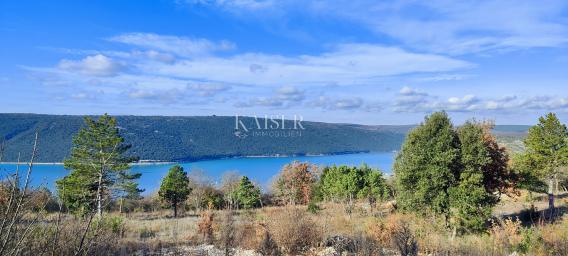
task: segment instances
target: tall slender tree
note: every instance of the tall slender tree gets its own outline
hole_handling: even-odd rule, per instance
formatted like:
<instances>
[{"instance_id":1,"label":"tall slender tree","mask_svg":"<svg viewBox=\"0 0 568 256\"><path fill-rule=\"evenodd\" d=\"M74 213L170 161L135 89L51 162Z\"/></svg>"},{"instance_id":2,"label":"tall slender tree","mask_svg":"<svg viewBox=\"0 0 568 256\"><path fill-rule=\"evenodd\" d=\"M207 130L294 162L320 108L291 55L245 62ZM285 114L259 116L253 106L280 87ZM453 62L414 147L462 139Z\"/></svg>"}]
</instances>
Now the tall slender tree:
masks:
<instances>
[{"instance_id":1,"label":"tall slender tree","mask_svg":"<svg viewBox=\"0 0 568 256\"><path fill-rule=\"evenodd\" d=\"M116 119L106 114L95 120L89 117L85 117L85 125L73 139L73 145L71 151L71 157L64 160L64 168L71 170L70 174L57 182L57 187L68 205L76 209L80 208L90 210L95 208L97 215L102 216L104 203L110 197L112 190L120 175L130 168L129 163L136 161L135 157L126 156L126 152L130 147L119 134Z\"/></svg>"},{"instance_id":2,"label":"tall slender tree","mask_svg":"<svg viewBox=\"0 0 568 256\"><path fill-rule=\"evenodd\" d=\"M162 181L160 188L158 193L161 199L168 203L172 208L174 213L174 217L177 217L178 208L179 204L180 204L186 200L191 192L188 175L180 165L175 165L169 169L169 171Z\"/></svg>"},{"instance_id":3,"label":"tall slender tree","mask_svg":"<svg viewBox=\"0 0 568 256\"><path fill-rule=\"evenodd\" d=\"M526 176L535 177L546 182L548 187L549 215L552 219L554 215L555 203L555 194L558 186L559 178L562 174L565 174L568 163L568 133L566 125L562 124L554 113L550 113L545 116L539 118L539 123L530 128L527 136L524 142L526 150L523 154L519 156L518 160L525 170L529 170Z\"/></svg>"}]
</instances>

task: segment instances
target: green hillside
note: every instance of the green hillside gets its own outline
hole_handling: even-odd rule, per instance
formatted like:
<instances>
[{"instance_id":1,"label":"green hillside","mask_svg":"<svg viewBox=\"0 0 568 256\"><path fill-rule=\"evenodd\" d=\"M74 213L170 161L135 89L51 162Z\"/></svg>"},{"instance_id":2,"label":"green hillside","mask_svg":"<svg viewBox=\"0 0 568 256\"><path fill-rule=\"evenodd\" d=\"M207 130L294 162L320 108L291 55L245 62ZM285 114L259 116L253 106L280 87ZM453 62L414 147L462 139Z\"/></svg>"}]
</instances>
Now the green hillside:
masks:
<instances>
[{"instance_id":1,"label":"green hillside","mask_svg":"<svg viewBox=\"0 0 568 256\"><path fill-rule=\"evenodd\" d=\"M333 124L313 122L302 122L305 129L293 137L255 136L251 130L246 138L235 137L235 118L216 116L184 117L142 116L117 116L120 130L126 141L133 146L129 153L148 160L178 161L237 156L288 154L330 154L337 153L398 150L404 138L403 133L377 126L368 126L345 124ZM39 162L59 162L69 155L72 137L83 124L83 117L77 116L23 114L0 114L0 136L5 137L6 147L4 161L15 161L19 151L26 160L30 151L35 130L40 132ZM254 118L240 118L249 127L255 125ZM285 121L286 127L292 127L292 121Z\"/></svg>"},{"instance_id":2,"label":"green hillside","mask_svg":"<svg viewBox=\"0 0 568 256\"><path fill-rule=\"evenodd\" d=\"M348 124L335 124L316 122L302 122L305 129L291 137L257 136L251 131L244 137L235 136L235 118L231 116L201 116L187 117L165 116L117 116L120 130L126 141L133 146L128 154L136 155L145 160L178 161L239 156L290 154L336 154L353 152L386 151L399 150L405 135L414 125L379 125L371 126ZM23 114L0 114L0 138L4 137L6 145L4 161L16 161L18 152L22 152L22 159L28 159L35 130L40 132L39 162L61 162L69 153L72 137L83 124L83 116ZM529 126L507 126L496 126L495 132L501 141L512 146L516 145L524 135ZM240 118L247 127L255 127L255 118ZM294 124L288 119L284 125L289 128Z\"/></svg>"}]
</instances>

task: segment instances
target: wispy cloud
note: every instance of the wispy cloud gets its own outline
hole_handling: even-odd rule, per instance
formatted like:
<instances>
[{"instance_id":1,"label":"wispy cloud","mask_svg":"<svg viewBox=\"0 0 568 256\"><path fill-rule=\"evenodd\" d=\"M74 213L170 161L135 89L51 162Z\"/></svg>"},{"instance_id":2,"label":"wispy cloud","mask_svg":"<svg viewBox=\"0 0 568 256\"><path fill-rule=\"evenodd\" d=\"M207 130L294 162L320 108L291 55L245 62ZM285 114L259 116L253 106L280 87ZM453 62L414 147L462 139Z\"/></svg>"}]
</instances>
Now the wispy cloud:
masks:
<instances>
[{"instance_id":1,"label":"wispy cloud","mask_svg":"<svg viewBox=\"0 0 568 256\"><path fill-rule=\"evenodd\" d=\"M227 41L214 42L206 39L154 34L152 33L128 33L109 38L108 40L140 47L150 49L161 51L187 57L206 55L214 52L232 50L236 48L235 44ZM155 52L151 52L150 53L155 54Z\"/></svg>"},{"instance_id":2,"label":"wispy cloud","mask_svg":"<svg viewBox=\"0 0 568 256\"><path fill-rule=\"evenodd\" d=\"M506 96L494 99L490 98L481 98L471 94L446 98L441 96L433 95L408 87L403 87L400 91L393 104L393 110L397 112L422 112L426 113L430 112L443 110L451 112L501 112L531 110L558 111L564 112L568 110L568 98L548 96L521 97L517 96Z\"/></svg>"},{"instance_id":3,"label":"wispy cloud","mask_svg":"<svg viewBox=\"0 0 568 256\"><path fill-rule=\"evenodd\" d=\"M227 85L217 84L208 84L201 83L197 84L190 84L188 85L188 89L197 92L198 95L207 97L215 95L221 92L229 90L231 87Z\"/></svg>"},{"instance_id":4,"label":"wispy cloud","mask_svg":"<svg viewBox=\"0 0 568 256\"><path fill-rule=\"evenodd\" d=\"M404 1L400 0L380 1L364 0L360 1L338 0L323 1L313 0L251 1L189 1L190 3L205 2L232 12L240 11L269 16L277 13L281 16L301 15L318 17L323 16L349 20L362 24L380 36L386 35L414 49L436 53L456 55L472 53L485 53L499 51L507 51L538 47L555 47L568 44L568 21L562 16L568 7L568 2L560 0L551 0L544 3L537 1L517 1L513 0L497 1L459 1L443 0L421 1ZM251 16L241 15L247 19Z\"/></svg>"},{"instance_id":5,"label":"wispy cloud","mask_svg":"<svg viewBox=\"0 0 568 256\"><path fill-rule=\"evenodd\" d=\"M458 70L476 66L466 61L433 54L421 54L409 52L399 48L370 44L340 44L331 51L318 55L281 56L258 53L243 53L228 57L211 57L196 59L181 60L171 65L158 65L147 68L146 72L154 72L160 75L204 80L223 83L278 86L282 84L304 85L313 84L326 84L330 83L345 84L371 82L380 77L422 72L438 72Z\"/></svg>"},{"instance_id":6,"label":"wispy cloud","mask_svg":"<svg viewBox=\"0 0 568 256\"><path fill-rule=\"evenodd\" d=\"M467 69L476 66L466 61L435 54L420 54L393 47L387 47L376 44L340 44L321 54L287 56L250 52L218 54L218 51L234 48L233 44L215 43L206 39L193 39L153 34L129 33L110 38L112 42L119 42L131 47L121 51L100 49L90 50L56 49L69 54L85 56L81 59L75 60L64 59L54 67L24 67L45 84L52 85L59 84L74 88L75 93L81 92L85 86L100 90L107 95L123 95L130 99L169 104L182 101L187 97L223 97L234 89L250 92L258 91L247 96L232 97L233 105L240 107L280 107L301 106L306 103L306 88L315 86L320 87L332 84L346 86L375 83L385 77L416 73L427 74ZM369 105L360 97L337 97L321 106L322 109L380 109Z\"/></svg>"}]
</instances>

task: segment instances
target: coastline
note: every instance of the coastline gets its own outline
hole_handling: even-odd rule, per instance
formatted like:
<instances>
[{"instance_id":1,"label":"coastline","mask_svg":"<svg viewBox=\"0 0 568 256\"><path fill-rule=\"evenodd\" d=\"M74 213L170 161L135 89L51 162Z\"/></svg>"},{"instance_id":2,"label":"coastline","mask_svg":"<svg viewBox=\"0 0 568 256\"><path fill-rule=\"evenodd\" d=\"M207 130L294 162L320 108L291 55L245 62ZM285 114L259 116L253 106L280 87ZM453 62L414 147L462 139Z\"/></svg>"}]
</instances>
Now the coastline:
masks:
<instances>
[{"instance_id":1,"label":"coastline","mask_svg":"<svg viewBox=\"0 0 568 256\"><path fill-rule=\"evenodd\" d=\"M171 164L175 164L179 162L165 161L163 162L149 162L133 163L129 164L132 165L139 166L148 165L154 165ZM34 165L63 165L63 162L34 162L33 166ZM0 165L4 164L9 165L15 165L19 163L17 162L0 162ZM28 162L20 162L19 164L23 166L24 165L28 165Z\"/></svg>"},{"instance_id":2,"label":"coastline","mask_svg":"<svg viewBox=\"0 0 568 256\"><path fill-rule=\"evenodd\" d=\"M311 157L318 157L340 155L356 154L375 153L391 153L396 151L360 151L356 152L350 151L348 152L322 153L312 154L313 153L299 154L278 154L256 155L229 156L204 157L193 159L185 159L177 161L170 161L148 160L141 160L141 162L132 163L130 164L134 166L155 165L161 165L172 164L185 163L205 161L218 160L228 159L251 158L275 158L298 157L302 156ZM63 165L63 162L34 162L34 165ZM0 162L0 164L14 165L19 164L16 162ZM20 165L27 165L27 162L20 162Z\"/></svg>"}]
</instances>

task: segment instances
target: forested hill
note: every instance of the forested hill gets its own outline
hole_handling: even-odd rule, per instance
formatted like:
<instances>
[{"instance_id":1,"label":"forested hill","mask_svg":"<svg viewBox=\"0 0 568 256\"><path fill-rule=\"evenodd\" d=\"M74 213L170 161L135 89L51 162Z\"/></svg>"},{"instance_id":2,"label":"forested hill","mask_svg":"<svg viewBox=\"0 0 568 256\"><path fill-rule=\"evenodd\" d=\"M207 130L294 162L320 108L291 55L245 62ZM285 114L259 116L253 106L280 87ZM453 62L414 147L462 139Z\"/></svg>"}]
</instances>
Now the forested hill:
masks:
<instances>
[{"instance_id":1,"label":"forested hill","mask_svg":"<svg viewBox=\"0 0 568 256\"><path fill-rule=\"evenodd\" d=\"M347 124L335 124L315 122L302 122L304 130L297 130L302 134L281 132L279 137L256 134L252 129L247 132L235 133L235 117L224 116L169 117L165 116L117 116L120 132L127 142L133 146L128 153L146 160L179 161L238 156L309 154L331 154L374 151L388 151L399 150L406 133L414 126L371 126ZM16 161L18 152L22 152L22 159L28 159L33 142L34 131L39 131L40 136L38 162L60 162L69 155L72 139L84 122L83 116L23 114L0 114L0 138L4 137L6 147L3 161ZM242 122L249 128L256 125L254 118L241 118ZM528 127L502 127L516 134ZM285 124L287 128L292 127L292 121L288 120Z\"/></svg>"},{"instance_id":2,"label":"forested hill","mask_svg":"<svg viewBox=\"0 0 568 256\"><path fill-rule=\"evenodd\" d=\"M142 159L153 160L177 161L236 156L288 154L326 154L371 151L387 151L398 150L404 138L404 134L391 127L320 123L316 122L301 122L305 130L295 130L301 133L290 133L280 130L280 137L256 134L251 131L235 135L235 117L208 116L190 117L142 116L117 116L120 131L126 142L132 145L129 154L138 156ZM72 139L84 122L83 116L22 114L0 114L0 138L4 136L6 148L3 161L16 161L18 152L22 153L23 159L27 159L33 143L34 132L39 131L40 136L38 162L60 162L69 155ZM254 118L239 118L248 127L255 126ZM293 126L292 121L285 121L286 128Z\"/></svg>"}]
</instances>

